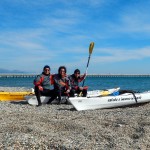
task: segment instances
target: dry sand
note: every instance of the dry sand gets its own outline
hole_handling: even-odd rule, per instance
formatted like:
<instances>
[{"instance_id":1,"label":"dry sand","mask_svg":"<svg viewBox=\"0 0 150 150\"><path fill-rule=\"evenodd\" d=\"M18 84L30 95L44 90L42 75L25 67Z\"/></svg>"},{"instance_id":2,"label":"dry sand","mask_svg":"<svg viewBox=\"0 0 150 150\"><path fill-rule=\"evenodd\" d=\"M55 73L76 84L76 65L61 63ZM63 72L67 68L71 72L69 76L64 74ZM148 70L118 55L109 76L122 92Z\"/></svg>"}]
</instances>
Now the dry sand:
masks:
<instances>
[{"instance_id":1,"label":"dry sand","mask_svg":"<svg viewBox=\"0 0 150 150\"><path fill-rule=\"evenodd\" d=\"M0 149L5 150L26 150L30 149L41 150L94 150L144 150L150 150L150 103L139 105L127 107L120 108L95 110L81 111L76 111L72 105L42 105L41 107L37 107L28 105L26 101L20 102L0 102ZM0 89L14 91L17 89L15 88L4 88L0 87Z\"/></svg>"}]
</instances>

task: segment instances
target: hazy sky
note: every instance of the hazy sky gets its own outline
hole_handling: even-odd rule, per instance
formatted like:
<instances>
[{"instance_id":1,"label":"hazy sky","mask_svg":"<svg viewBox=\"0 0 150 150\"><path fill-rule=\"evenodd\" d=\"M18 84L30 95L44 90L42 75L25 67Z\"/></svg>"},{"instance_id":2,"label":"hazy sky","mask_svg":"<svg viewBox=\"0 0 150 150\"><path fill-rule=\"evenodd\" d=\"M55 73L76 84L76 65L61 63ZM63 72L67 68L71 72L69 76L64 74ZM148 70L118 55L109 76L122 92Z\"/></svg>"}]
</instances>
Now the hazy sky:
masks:
<instances>
[{"instance_id":1,"label":"hazy sky","mask_svg":"<svg viewBox=\"0 0 150 150\"><path fill-rule=\"evenodd\" d=\"M81 73L85 72L89 54L88 50L90 42L95 42L95 46L91 57L88 72L90 74L135 74L150 74L150 0L74 0L0 0L0 68L12 70L16 69L28 72L35 72L33 73L41 72L44 65L50 65L52 69L52 73L56 73L59 66L64 65L67 67L68 73L72 73L77 68L81 69Z\"/></svg>"}]
</instances>

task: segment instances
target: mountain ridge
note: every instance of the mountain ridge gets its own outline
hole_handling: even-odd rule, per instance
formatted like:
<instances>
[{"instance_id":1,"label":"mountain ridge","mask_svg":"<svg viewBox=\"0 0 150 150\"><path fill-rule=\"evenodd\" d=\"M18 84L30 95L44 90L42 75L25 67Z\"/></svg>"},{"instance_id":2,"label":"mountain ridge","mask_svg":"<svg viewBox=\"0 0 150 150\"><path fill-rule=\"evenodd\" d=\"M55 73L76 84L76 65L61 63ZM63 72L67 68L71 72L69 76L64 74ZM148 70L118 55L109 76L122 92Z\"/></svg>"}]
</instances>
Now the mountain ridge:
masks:
<instances>
[{"instance_id":1,"label":"mountain ridge","mask_svg":"<svg viewBox=\"0 0 150 150\"><path fill-rule=\"evenodd\" d=\"M0 68L0 73L26 73L26 72L19 70L11 70Z\"/></svg>"}]
</instances>

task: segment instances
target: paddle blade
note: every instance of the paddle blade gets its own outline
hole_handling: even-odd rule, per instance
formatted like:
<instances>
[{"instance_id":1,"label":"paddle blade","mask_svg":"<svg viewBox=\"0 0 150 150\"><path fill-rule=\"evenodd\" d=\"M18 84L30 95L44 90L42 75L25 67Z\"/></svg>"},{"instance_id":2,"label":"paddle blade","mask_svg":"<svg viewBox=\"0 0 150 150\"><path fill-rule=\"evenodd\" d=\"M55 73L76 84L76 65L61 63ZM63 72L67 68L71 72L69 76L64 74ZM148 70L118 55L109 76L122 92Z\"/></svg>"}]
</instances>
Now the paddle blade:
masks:
<instances>
[{"instance_id":1,"label":"paddle blade","mask_svg":"<svg viewBox=\"0 0 150 150\"><path fill-rule=\"evenodd\" d=\"M92 53L94 46L94 42L91 42L89 48L89 54L93 54Z\"/></svg>"}]
</instances>

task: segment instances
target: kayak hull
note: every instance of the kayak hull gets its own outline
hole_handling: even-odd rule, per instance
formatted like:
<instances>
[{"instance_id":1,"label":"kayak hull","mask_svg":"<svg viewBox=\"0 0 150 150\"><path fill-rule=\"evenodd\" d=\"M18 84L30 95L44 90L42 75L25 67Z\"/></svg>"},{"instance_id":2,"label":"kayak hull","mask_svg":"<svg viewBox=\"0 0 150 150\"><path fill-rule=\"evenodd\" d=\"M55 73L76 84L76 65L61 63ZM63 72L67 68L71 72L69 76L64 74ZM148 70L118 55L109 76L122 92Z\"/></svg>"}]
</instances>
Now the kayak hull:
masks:
<instances>
[{"instance_id":1,"label":"kayak hull","mask_svg":"<svg viewBox=\"0 0 150 150\"><path fill-rule=\"evenodd\" d=\"M150 102L150 91L146 92L140 93L137 93L135 94L136 98L136 100L133 94L129 93L124 94L116 96L112 96L96 97L89 97L91 98L85 97L79 97L69 98L69 102L73 105L75 109L79 111L84 110L90 110L97 109L110 108L123 106L137 104L137 103L141 103Z\"/></svg>"},{"instance_id":2,"label":"kayak hull","mask_svg":"<svg viewBox=\"0 0 150 150\"><path fill-rule=\"evenodd\" d=\"M27 99L28 104L33 105L38 105L38 102L36 96L35 95L33 96L25 96L26 101ZM43 104L47 104L47 103L51 97L41 96L40 98L41 100L42 105Z\"/></svg>"},{"instance_id":3,"label":"kayak hull","mask_svg":"<svg viewBox=\"0 0 150 150\"><path fill-rule=\"evenodd\" d=\"M115 88L104 90L98 90L88 91L87 93L87 97L103 96L109 95L113 93L113 92L117 92L120 88L118 87L116 88ZM25 98L30 105L38 105L38 103L37 99L35 95L34 96L30 95L32 96L25 96ZM41 103L43 104L47 104L48 100L49 102L50 97L42 96L41 97ZM62 104L64 100L65 101L64 99L66 98L64 97L62 97ZM52 103L57 103L58 101L57 102L53 101Z\"/></svg>"},{"instance_id":4,"label":"kayak hull","mask_svg":"<svg viewBox=\"0 0 150 150\"><path fill-rule=\"evenodd\" d=\"M0 92L0 101L12 101L25 100L25 96L28 95L32 95L35 93L29 92Z\"/></svg>"},{"instance_id":5,"label":"kayak hull","mask_svg":"<svg viewBox=\"0 0 150 150\"><path fill-rule=\"evenodd\" d=\"M38 102L36 96L25 96L26 101L27 99L28 104L33 105L38 105ZM41 96L40 99L41 99L41 103L43 104L47 104L47 103L51 97ZM61 104L67 103L65 102L68 101L68 97L64 96L62 96L61 99ZM58 99L54 99L51 103L52 104L58 104L59 100L58 102Z\"/></svg>"}]
</instances>

